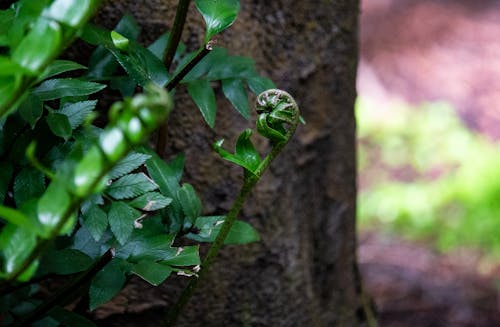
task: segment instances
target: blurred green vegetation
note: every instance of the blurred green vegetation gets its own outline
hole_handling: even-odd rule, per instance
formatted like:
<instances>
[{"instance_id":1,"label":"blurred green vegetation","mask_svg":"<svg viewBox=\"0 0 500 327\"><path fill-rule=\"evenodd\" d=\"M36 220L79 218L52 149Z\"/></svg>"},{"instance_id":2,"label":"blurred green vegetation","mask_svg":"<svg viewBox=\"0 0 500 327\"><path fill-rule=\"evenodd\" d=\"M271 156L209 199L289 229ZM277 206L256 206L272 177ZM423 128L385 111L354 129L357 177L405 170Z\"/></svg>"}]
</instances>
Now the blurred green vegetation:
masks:
<instances>
[{"instance_id":1,"label":"blurred green vegetation","mask_svg":"<svg viewBox=\"0 0 500 327\"><path fill-rule=\"evenodd\" d=\"M500 145L489 140L484 136L473 132L466 128L452 107L444 103L429 103L414 107L404 104L392 104L384 109L372 99L360 97L357 102L359 183L358 218L361 228L379 228L397 233L403 237L430 240L440 251L463 246L476 248L496 257L500 257Z\"/></svg>"}]
</instances>

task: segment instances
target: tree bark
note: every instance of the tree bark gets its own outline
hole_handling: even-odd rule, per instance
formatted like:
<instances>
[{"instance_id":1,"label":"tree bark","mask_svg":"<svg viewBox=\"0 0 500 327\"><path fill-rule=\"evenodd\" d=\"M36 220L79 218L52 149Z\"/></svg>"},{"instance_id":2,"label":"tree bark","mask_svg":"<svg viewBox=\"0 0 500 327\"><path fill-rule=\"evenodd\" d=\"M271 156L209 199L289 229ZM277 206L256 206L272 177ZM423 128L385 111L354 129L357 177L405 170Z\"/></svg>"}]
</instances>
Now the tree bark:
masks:
<instances>
[{"instance_id":1,"label":"tree bark","mask_svg":"<svg viewBox=\"0 0 500 327\"><path fill-rule=\"evenodd\" d=\"M360 289L356 266L355 207L356 186L355 129L354 107L357 60L357 32L358 0L317 1L273 0L241 1L242 11L236 23L220 37L219 44L227 48L230 53L252 57L261 72L295 97L307 124L299 127L296 135L260 181L240 216L259 230L262 238L261 242L243 246L226 246L212 268L207 279L195 294L179 321L178 326L356 326L362 325ZM186 155L186 171L184 180L194 184L204 201L205 214L222 214L227 211L242 182L241 170L222 161L211 151L211 144L217 139L224 138L232 145L240 131L255 125L241 118L220 96L215 129L209 130L184 90L180 88L176 95L176 107L169 121L169 138L162 154L167 158L182 150ZM110 305L98 311L100 316L115 312L104 321L109 326L157 326L167 307L174 302L185 284L186 277L175 276L168 279L162 287L152 288L139 281L134 282ZM144 32L143 41L150 42L173 23L176 1L161 0L139 1L108 1L97 19L111 28L123 13L130 12L140 22ZM203 38L203 24L192 3L182 39L191 47L199 46ZM268 151L269 144L261 142L257 145L262 152Z\"/></svg>"}]
</instances>

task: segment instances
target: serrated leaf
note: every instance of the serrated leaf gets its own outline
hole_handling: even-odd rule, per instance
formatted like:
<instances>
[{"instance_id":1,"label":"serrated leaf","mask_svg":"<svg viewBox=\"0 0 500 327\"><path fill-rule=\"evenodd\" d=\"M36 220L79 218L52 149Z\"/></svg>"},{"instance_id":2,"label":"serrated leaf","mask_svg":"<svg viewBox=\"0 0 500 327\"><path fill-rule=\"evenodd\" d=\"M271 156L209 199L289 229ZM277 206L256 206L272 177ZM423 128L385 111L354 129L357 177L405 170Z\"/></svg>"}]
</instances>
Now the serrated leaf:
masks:
<instances>
[{"instance_id":1,"label":"serrated leaf","mask_svg":"<svg viewBox=\"0 0 500 327\"><path fill-rule=\"evenodd\" d=\"M100 240L108 225L108 218L106 213L102 209L95 205L91 205L82 215L82 225L86 227L96 242Z\"/></svg>"},{"instance_id":2,"label":"serrated leaf","mask_svg":"<svg viewBox=\"0 0 500 327\"><path fill-rule=\"evenodd\" d=\"M202 207L201 201L197 195L192 185L186 183L182 185L182 187L178 190L177 197L181 205L183 211L185 215L189 220L192 225L196 219L201 213Z\"/></svg>"},{"instance_id":3,"label":"serrated leaf","mask_svg":"<svg viewBox=\"0 0 500 327\"><path fill-rule=\"evenodd\" d=\"M115 258L100 271L96 274L91 283L89 291L90 303L90 310L93 310L97 307L109 301L121 290L125 283L126 279L126 274L130 268L130 265L124 260L117 258Z\"/></svg>"},{"instance_id":4,"label":"serrated leaf","mask_svg":"<svg viewBox=\"0 0 500 327\"><path fill-rule=\"evenodd\" d=\"M135 208L145 211L153 211L158 210L164 208L172 202L172 198L168 198L157 192L149 192L151 193L146 193L136 198L128 204Z\"/></svg>"},{"instance_id":5,"label":"serrated leaf","mask_svg":"<svg viewBox=\"0 0 500 327\"><path fill-rule=\"evenodd\" d=\"M142 260L133 266L131 272L135 274L154 286L158 286L166 280L172 272L172 268L168 265L160 264L150 260Z\"/></svg>"},{"instance_id":6,"label":"serrated leaf","mask_svg":"<svg viewBox=\"0 0 500 327\"><path fill-rule=\"evenodd\" d=\"M67 103L57 112L67 116L71 129L75 129L81 125L92 111L94 110L98 100L91 100L87 101L83 101L72 103Z\"/></svg>"},{"instance_id":7,"label":"serrated leaf","mask_svg":"<svg viewBox=\"0 0 500 327\"><path fill-rule=\"evenodd\" d=\"M31 167L26 167L19 172L15 179L13 188L14 192L14 199L17 207L20 207L22 203L30 199L39 198L43 193L45 189L45 179L43 173L36 169Z\"/></svg>"},{"instance_id":8,"label":"serrated leaf","mask_svg":"<svg viewBox=\"0 0 500 327\"><path fill-rule=\"evenodd\" d=\"M54 273L62 275L71 274L83 271L87 269L92 265L93 261L89 256L78 250L72 249L63 249L61 250L56 250L48 252L44 258L42 262L42 266L50 273Z\"/></svg>"},{"instance_id":9,"label":"serrated leaf","mask_svg":"<svg viewBox=\"0 0 500 327\"><path fill-rule=\"evenodd\" d=\"M215 123L216 109L216 101L214 92L209 81L207 80L197 80L188 84L188 92L199 109L203 117L209 126L213 128Z\"/></svg>"},{"instance_id":10,"label":"serrated leaf","mask_svg":"<svg viewBox=\"0 0 500 327\"><path fill-rule=\"evenodd\" d=\"M186 237L201 242L213 242L217 236L221 228L225 218L224 216L210 216L206 217L199 217L195 223L195 227L199 229L199 232L195 234L191 233L187 234ZM247 244L253 242L259 241L260 237L257 231L249 224L240 220L236 220L233 225L224 242L224 244Z\"/></svg>"},{"instance_id":11,"label":"serrated leaf","mask_svg":"<svg viewBox=\"0 0 500 327\"><path fill-rule=\"evenodd\" d=\"M91 82L84 81L76 79L65 78L63 79L52 79L44 81L42 84L33 90L33 94L37 95L41 99L45 101L65 97L89 95L97 92L105 88L107 86L102 84Z\"/></svg>"},{"instance_id":12,"label":"serrated leaf","mask_svg":"<svg viewBox=\"0 0 500 327\"><path fill-rule=\"evenodd\" d=\"M148 177L143 173L138 173L136 174L132 174L126 175L115 181L106 189L106 193L116 199L126 199L138 196L143 194L154 190L159 187Z\"/></svg>"},{"instance_id":13,"label":"serrated leaf","mask_svg":"<svg viewBox=\"0 0 500 327\"><path fill-rule=\"evenodd\" d=\"M275 84L269 79L264 77L254 76L256 77L252 77L246 78L246 80L247 84L251 91L256 95L258 95L263 92L269 89L273 89L276 88Z\"/></svg>"},{"instance_id":14,"label":"serrated leaf","mask_svg":"<svg viewBox=\"0 0 500 327\"><path fill-rule=\"evenodd\" d=\"M69 121L67 116L59 113L51 112L46 116L46 121L50 129L55 135L63 138L67 141L72 134L72 129Z\"/></svg>"},{"instance_id":15,"label":"serrated leaf","mask_svg":"<svg viewBox=\"0 0 500 327\"><path fill-rule=\"evenodd\" d=\"M29 123L32 129L33 129L35 125L42 115L43 111L43 103L40 98L32 94L30 94L20 105L18 110L20 115L23 120Z\"/></svg>"},{"instance_id":16,"label":"serrated leaf","mask_svg":"<svg viewBox=\"0 0 500 327\"><path fill-rule=\"evenodd\" d=\"M205 42L208 42L214 35L219 33L234 23L240 8L239 0L195 0L196 6L204 18L207 28L205 38Z\"/></svg>"},{"instance_id":17,"label":"serrated leaf","mask_svg":"<svg viewBox=\"0 0 500 327\"><path fill-rule=\"evenodd\" d=\"M118 162L112 169L108 175L109 179L114 179L120 177L133 171L145 163L151 156L147 154L135 152L131 152L123 159Z\"/></svg>"},{"instance_id":18,"label":"serrated leaf","mask_svg":"<svg viewBox=\"0 0 500 327\"><path fill-rule=\"evenodd\" d=\"M233 78L231 79L226 79L222 80L222 87L224 94L238 112L246 119L250 119L250 111L248 101L247 93L244 86L242 80Z\"/></svg>"},{"instance_id":19,"label":"serrated leaf","mask_svg":"<svg viewBox=\"0 0 500 327\"><path fill-rule=\"evenodd\" d=\"M140 212L134 209L125 203L123 202L113 202L110 209L108 213L108 219L111 230L115 236L119 243L123 245L129 238L134 228L134 221L141 216Z\"/></svg>"}]
</instances>

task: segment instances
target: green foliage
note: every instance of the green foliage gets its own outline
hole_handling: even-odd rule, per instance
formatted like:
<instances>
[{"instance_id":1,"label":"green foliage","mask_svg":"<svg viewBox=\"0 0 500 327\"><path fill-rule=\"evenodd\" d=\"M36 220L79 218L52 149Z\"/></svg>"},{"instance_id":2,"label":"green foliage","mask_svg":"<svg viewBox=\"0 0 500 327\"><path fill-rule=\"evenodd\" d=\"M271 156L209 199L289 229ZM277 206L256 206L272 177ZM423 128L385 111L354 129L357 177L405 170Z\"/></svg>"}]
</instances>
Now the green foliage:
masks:
<instances>
[{"instance_id":1,"label":"green foliage","mask_svg":"<svg viewBox=\"0 0 500 327\"><path fill-rule=\"evenodd\" d=\"M500 174L497 168L500 162L500 154L497 143L493 143L465 128L452 108L441 103L428 104L415 108L404 106L393 106L388 113L391 119L386 119L372 108L368 99L360 98L357 106L360 152L359 163L362 188L359 197L358 216L363 226L379 222L381 226L410 237L431 239L438 248L442 250L464 246L470 246L481 249L494 256L500 255L500 204L497 200L500 195Z\"/></svg>"},{"instance_id":2,"label":"green foliage","mask_svg":"<svg viewBox=\"0 0 500 327\"><path fill-rule=\"evenodd\" d=\"M181 43L175 48L172 73L161 59L173 36L167 31L148 47L139 43L140 28L131 15L125 15L112 31L86 23L97 7L98 0L49 0L35 1L21 0L0 13L0 204L0 315L3 324L94 326L91 322L66 309L67 300L82 290L88 293L91 310L111 300L125 285L132 274L153 285L160 285L173 273L188 276L202 276L199 245L177 246L172 245L200 242L215 242L209 253L213 256L223 244L245 244L260 240L257 231L246 222L235 220L244 200L263 172L292 135L297 123L298 107L289 115L291 101L277 95L259 116L266 115L264 127L258 127L259 133L268 138L270 128L281 135L281 139L271 138L273 149L263 160L250 140L251 129L245 130L236 141L235 155L223 150L220 141L215 149L225 159L241 166L246 170L242 193L226 216L206 216L201 199L193 186L182 181L185 158L181 153L167 162L146 145L152 132L163 124L173 107L172 96L176 87L185 87L210 128L215 125L217 105L214 88L221 86L223 94L245 119L250 118L247 89L256 94L275 86L270 80L259 75L252 59L232 55L222 48L211 49L210 39L233 24L240 10L239 0L196 1L196 6L206 22L205 44L193 52ZM77 36L95 48L87 63L56 59ZM44 304L38 300L38 282L68 274L72 282ZM105 109L101 100L109 89L117 90L125 97ZM20 282L31 282L34 286L11 292Z\"/></svg>"}]
</instances>

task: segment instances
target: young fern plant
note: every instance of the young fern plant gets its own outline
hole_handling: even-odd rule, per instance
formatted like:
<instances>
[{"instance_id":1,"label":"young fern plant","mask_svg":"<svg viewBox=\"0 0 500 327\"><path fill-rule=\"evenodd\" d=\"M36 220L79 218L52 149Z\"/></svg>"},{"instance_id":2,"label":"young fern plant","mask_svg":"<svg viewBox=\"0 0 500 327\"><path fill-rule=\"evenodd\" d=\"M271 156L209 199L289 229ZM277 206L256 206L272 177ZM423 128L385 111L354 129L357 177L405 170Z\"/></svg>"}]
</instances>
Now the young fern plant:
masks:
<instances>
[{"instance_id":1,"label":"young fern plant","mask_svg":"<svg viewBox=\"0 0 500 327\"><path fill-rule=\"evenodd\" d=\"M176 303L169 311L166 321L166 326L174 326L183 309L193 295L198 284L202 281L229 235L240 211L246 199L271 163L283 149L294 134L300 120L299 108L291 95L283 90L271 89L262 93L257 97L256 110L258 114L257 123L257 132L271 141L272 147L269 153L262 160L250 139L252 132L249 128L241 133L237 141L234 155L222 148L223 139L214 143L214 149L222 158L241 166L244 170L244 180L240 191L227 215L215 223L218 224L223 221L207 254L201 264L196 276L192 278Z\"/></svg>"}]
</instances>

